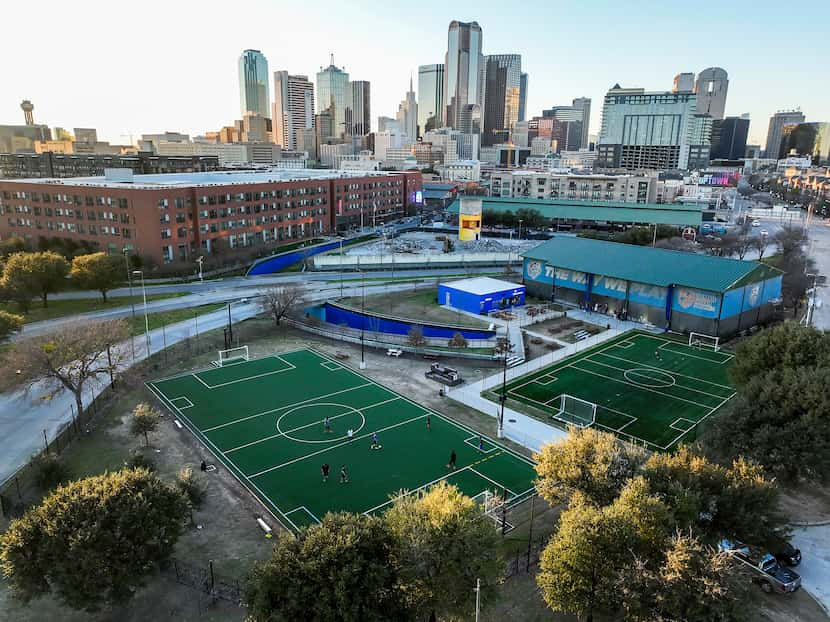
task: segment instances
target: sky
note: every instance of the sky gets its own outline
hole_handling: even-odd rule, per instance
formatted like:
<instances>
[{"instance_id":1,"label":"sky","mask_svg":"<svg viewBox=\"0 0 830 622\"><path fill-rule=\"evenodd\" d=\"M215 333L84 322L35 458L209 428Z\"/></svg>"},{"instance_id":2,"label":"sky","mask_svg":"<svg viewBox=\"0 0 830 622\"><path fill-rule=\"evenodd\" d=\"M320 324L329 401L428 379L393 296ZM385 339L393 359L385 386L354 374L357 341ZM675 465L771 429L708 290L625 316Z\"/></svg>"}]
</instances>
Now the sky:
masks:
<instances>
[{"instance_id":1,"label":"sky","mask_svg":"<svg viewBox=\"0 0 830 622\"><path fill-rule=\"evenodd\" d=\"M799 107L810 121L830 121L830 71L821 51L826 47L826 20L787 15L779 1L696 2L523 0L514 2L420 0L416 2L351 0L217 2L212 0L145 0L135 3L89 0L30 0L0 4L0 59L0 124L22 124L21 99L33 101L35 122L67 128L96 127L102 140L124 144L144 133L178 130L195 136L228 125L240 117L237 61L244 48L260 49L267 57L270 71L283 70L313 77L334 53L335 64L346 69L352 80L370 80L373 127L379 115L394 116L414 74L416 91L418 65L444 62L449 21L476 21L482 26L484 54L519 53L529 78L528 117L581 96L592 98L591 133L598 132L603 96L614 83L651 90L671 90L674 75L718 65L727 70L730 79L726 115L751 114L749 143L764 143L769 118L776 110Z\"/></svg>"}]
</instances>

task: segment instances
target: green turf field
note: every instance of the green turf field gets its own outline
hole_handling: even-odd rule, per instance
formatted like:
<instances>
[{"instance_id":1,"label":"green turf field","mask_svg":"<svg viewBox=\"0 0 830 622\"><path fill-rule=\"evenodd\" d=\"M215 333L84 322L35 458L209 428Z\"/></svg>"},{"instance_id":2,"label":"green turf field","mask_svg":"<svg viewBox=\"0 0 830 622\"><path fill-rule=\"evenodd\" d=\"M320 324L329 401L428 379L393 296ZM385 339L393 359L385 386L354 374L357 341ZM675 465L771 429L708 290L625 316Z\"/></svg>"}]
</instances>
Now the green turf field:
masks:
<instances>
[{"instance_id":1,"label":"green turf field","mask_svg":"<svg viewBox=\"0 0 830 622\"><path fill-rule=\"evenodd\" d=\"M534 464L484 436L480 450L478 434L378 384L334 360L305 349L154 381L148 386L268 510L285 526L294 530L317 522L327 511L380 512L391 503L390 496L402 490L415 491L445 479L472 497L487 491L506 495L508 503L517 503L533 493ZM457 454L457 470L447 469L451 450ZM330 464L329 481L322 482L321 464ZM345 464L350 481L340 484L340 467ZM382 449L369 449L376 431ZM330 418L331 432L325 432L323 419ZM347 438L348 429L355 431L353 441Z\"/></svg>"},{"instance_id":2,"label":"green turf field","mask_svg":"<svg viewBox=\"0 0 830 622\"><path fill-rule=\"evenodd\" d=\"M559 362L511 381L507 386L507 406L550 422L559 411L561 393L597 404L595 427L613 432L628 440L645 444L652 449L667 450L676 446L681 440L693 440L697 425L724 405L735 394L727 376L733 355L723 351L694 347L671 337L632 331L566 358ZM487 397L498 401L501 390L500 385L491 390Z\"/></svg>"}]
</instances>

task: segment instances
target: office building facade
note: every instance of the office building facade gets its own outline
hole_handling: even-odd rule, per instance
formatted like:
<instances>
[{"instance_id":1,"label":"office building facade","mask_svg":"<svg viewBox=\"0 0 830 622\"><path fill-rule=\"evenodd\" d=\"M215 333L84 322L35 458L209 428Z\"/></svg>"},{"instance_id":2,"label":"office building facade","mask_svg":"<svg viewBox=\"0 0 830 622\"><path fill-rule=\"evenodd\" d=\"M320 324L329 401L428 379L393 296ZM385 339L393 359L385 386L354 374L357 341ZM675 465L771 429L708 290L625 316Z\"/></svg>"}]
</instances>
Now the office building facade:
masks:
<instances>
[{"instance_id":1,"label":"office building facade","mask_svg":"<svg viewBox=\"0 0 830 622\"><path fill-rule=\"evenodd\" d=\"M783 130L786 125L803 123L805 120L805 115L799 110L790 110L786 111L778 111L770 118L765 149L765 158L778 159L781 157L783 134Z\"/></svg>"},{"instance_id":2,"label":"office building facade","mask_svg":"<svg viewBox=\"0 0 830 622\"><path fill-rule=\"evenodd\" d=\"M415 142L418 137L418 109L416 97L412 83L412 79L410 79L410 87L404 98L399 105L396 118L404 133L408 137L410 142Z\"/></svg>"},{"instance_id":3,"label":"office building facade","mask_svg":"<svg viewBox=\"0 0 830 622\"><path fill-rule=\"evenodd\" d=\"M486 55L484 67L484 89L483 130L482 144L487 146L509 142L511 133L519 119L521 82L522 75L521 66L521 56L517 54Z\"/></svg>"},{"instance_id":4,"label":"office building facade","mask_svg":"<svg viewBox=\"0 0 830 622\"><path fill-rule=\"evenodd\" d=\"M521 122L527 120L527 110L528 84L528 73L522 73L520 80L519 107L519 116L518 121Z\"/></svg>"},{"instance_id":5,"label":"office building facade","mask_svg":"<svg viewBox=\"0 0 830 622\"><path fill-rule=\"evenodd\" d=\"M245 50L238 60L240 96L240 113L242 117L247 113L253 113L265 117L269 117L271 113L270 106L269 81L268 65L266 57L258 50Z\"/></svg>"},{"instance_id":6,"label":"office building facade","mask_svg":"<svg viewBox=\"0 0 830 622\"><path fill-rule=\"evenodd\" d=\"M579 149L587 149L589 146L589 130L591 114L591 98L583 97L572 99L572 107L582 112L582 135L580 141Z\"/></svg>"},{"instance_id":7,"label":"office building facade","mask_svg":"<svg viewBox=\"0 0 830 622\"><path fill-rule=\"evenodd\" d=\"M285 149L295 150L300 148L301 142L305 148L305 131L313 131L315 111L314 106L314 86L305 75L291 75L286 71L276 71L274 75L274 100L272 116L273 142L280 145Z\"/></svg>"},{"instance_id":8,"label":"office building facade","mask_svg":"<svg viewBox=\"0 0 830 622\"><path fill-rule=\"evenodd\" d=\"M419 66L418 75L418 93L417 98L418 120L418 137L426 132L443 126L443 113L444 64L431 64Z\"/></svg>"},{"instance_id":9,"label":"office building facade","mask_svg":"<svg viewBox=\"0 0 830 622\"><path fill-rule=\"evenodd\" d=\"M824 122L811 122L784 126L781 153L786 154L793 152L798 155L805 156L812 159L813 166L830 165L830 123Z\"/></svg>"},{"instance_id":10,"label":"office building facade","mask_svg":"<svg viewBox=\"0 0 830 622\"><path fill-rule=\"evenodd\" d=\"M750 122L747 114L741 117L727 117L721 120L714 120L712 130L712 139L711 160L736 160L745 158L747 146L747 140Z\"/></svg>"},{"instance_id":11,"label":"office building facade","mask_svg":"<svg viewBox=\"0 0 830 622\"><path fill-rule=\"evenodd\" d=\"M328 113L331 118L331 122L328 135L322 139L341 139L348 135L347 130L346 109L352 105L351 98L351 91L349 87L349 74L334 65L332 57L330 65L316 74L317 98L317 110L321 113Z\"/></svg>"},{"instance_id":12,"label":"office building facade","mask_svg":"<svg viewBox=\"0 0 830 622\"><path fill-rule=\"evenodd\" d=\"M347 117L346 122L347 133L349 136L360 137L370 133L371 129L370 85L369 81L354 81L349 83L348 94L348 105L346 113Z\"/></svg>"},{"instance_id":13,"label":"office building facade","mask_svg":"<svg viewBox=\"0 0 830 622\"><path fill-rule=\"evenodd\" d=\"M659 170L688 168L693 135L697 129L699 134L703 134L705 124L699 121L695 127L696 94L685 92L646 92L641 88L625 88L615 85L606 95L604 101L596 165L605 168L619 168L631 170L646 169Z\"/></svg>"},{"instance_id":14,"label":"office building facade","mask_svg":"<svg viewBox=\"0 0 830 622\"><path fill-rule=\"evenodd\" d=\"M483 69L482 40L482 30L476 22L466 23L452 20L448 29L448 44L445 63L443 96L444 100L443 125L460 130L460 118L467 105L482 105L482 91L481 84Z\"/></svg>"},{"instance_id":15,"label":"office building facade","mask_svg":"<svg viewBox=\"0 0 830 622\"><path fill-rule=\"evenodd\" d=\"M697 97L696 108L697 114L706 114L717 120L723 119L725 115L725 108L729 82L727 73L724 69L717 67L710 67L700 72L697 77L694 90Z\"/></svg>"},{"instance_id":16,"label":"office building facade","mask_svg":"<svg viewBox=\"0 0 830 622\"><path fill-rule=\"evenodd\" d=\"M657 176L582 174L565 174L553 172L520 170L522 171L493 171L490 177L491 197L580 200L598 202L653 203L656 198Z\"/></svg>"}]
</instances>

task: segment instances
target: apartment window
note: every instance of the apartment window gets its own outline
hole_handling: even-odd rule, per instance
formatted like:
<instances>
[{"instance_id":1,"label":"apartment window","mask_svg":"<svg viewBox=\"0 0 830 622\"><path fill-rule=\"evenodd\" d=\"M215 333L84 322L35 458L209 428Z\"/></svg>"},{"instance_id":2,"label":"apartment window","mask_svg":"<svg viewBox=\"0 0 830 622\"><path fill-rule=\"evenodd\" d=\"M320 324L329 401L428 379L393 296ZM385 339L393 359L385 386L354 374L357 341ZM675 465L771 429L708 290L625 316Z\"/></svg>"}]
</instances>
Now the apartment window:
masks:
<instances>
[{"instance_id":1,"label":"apartment window","mask_svg":"<svg viewBox=\"0 0 830 622\"><path fill-rule=\"evenodd\" d=\"M158 207L162 209L165 209L169 207L169 203L168 199L164 198L165 199L159 199L158 202Z\"/></svg>"},{"instance_id":2,"label":"apartment window","mask_svg":"<svg viewBox=\"0 0 830 622\"><path fill-rule=\"evenodd\" d=\"M94 201L93 197L89 196L86 196L85 199L85 205L88 206L92 206L94 205Z\"/></svg>"},{"instance_id":3,"label":"apartment window","mask_svg":"<svg viewBox=\"0 0 830 622\"><path fill-rule=\"evenodd\" d=\"M168 228L166 228L161 230L161 238L164 239L168 239L172 237L171 230Z\"/></svg>"},{"instance_id":4,"label":"apartment window","mask_svg":"<svg viewBox=\"0 0 830 622\"><path fill-rule=\"evenodd\" d=\"M128 208L128 200L125 198L119 198L118 201L118 207L122 209L124 209Z\"/></svg>"}]
</instances>

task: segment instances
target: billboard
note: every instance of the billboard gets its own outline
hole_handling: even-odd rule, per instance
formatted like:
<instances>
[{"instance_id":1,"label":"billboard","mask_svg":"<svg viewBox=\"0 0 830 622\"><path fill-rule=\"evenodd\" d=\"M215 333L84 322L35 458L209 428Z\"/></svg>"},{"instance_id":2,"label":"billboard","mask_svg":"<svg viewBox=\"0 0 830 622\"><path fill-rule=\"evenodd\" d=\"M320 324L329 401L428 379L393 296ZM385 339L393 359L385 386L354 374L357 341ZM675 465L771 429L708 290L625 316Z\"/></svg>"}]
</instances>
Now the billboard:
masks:
<instances>
[{"instance_id":1,"label":"billboard","mask_svg":"<svg viewBox=\"0 0 830 622\"><path fill-rule=\"evenodd\" d=\"M678 287L673 290L672 310L692 315L713 319L718 317L720 302L720 294L712 292L685 287Z\"/></svg>"}]
</instances>

